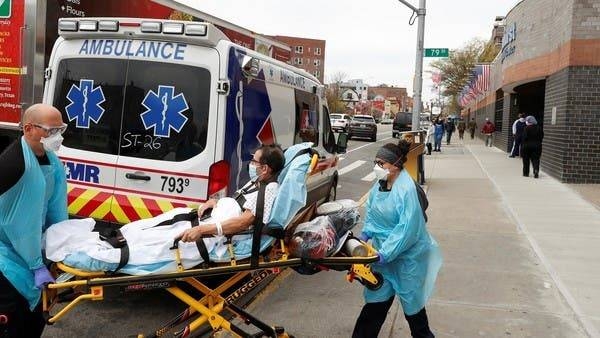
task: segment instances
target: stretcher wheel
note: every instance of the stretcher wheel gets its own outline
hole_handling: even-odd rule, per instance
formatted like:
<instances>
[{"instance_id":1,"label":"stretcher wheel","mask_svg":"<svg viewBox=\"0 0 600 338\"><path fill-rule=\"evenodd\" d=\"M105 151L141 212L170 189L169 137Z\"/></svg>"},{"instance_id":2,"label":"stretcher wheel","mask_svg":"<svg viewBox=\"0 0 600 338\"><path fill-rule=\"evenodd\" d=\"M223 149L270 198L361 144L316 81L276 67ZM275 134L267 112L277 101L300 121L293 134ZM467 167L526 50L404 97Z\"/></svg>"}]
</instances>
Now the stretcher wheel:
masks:
<instances>
[{"instance_id":1,"label":"stretcher wheel","mask_svg":"<svg viewBox=\"0 0 600 338\"><path fill-rule=\"evenodd\" d=\"M373 274L376 278L377 279L377 283L372 283L365 281L364 283L365 287L369 289L370 290L377 290L382 287L384 280L382 274L378 272L373 272Z\"/></svg>"}]
</instances>

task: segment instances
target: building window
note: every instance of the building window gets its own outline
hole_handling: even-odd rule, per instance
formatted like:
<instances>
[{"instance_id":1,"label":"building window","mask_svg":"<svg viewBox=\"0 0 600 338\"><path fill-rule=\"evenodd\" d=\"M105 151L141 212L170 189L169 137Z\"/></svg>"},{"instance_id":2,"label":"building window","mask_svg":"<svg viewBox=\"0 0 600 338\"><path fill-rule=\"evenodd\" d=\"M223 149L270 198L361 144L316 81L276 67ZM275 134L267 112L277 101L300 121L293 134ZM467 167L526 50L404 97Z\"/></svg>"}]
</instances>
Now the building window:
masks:
<instances>
[{"instance_id":1,"label":"building window","mask_svg":"<svg viewBox=\"0 0 600 338\"><path fill-rule=\"evenodd\" d=\"M303 63L303 59L301 58L297 58L299 57L295 58L294 64L298 65L302 65Z\"/></svg>"},{"instance_id":2,"label":"building window","mask_svg":"<svg viewBox=\"0 0 600 338\"><path fill-rule=\"evenodd\" d=\"M321 49L320 47L316 47L315 50L314 54L317 55L321 55Z\"/></svg>"},{"instance_id":3,"label":"building window","mask_svg":"<svg viewBox=\"0 0 600 338\"><path fill-rule=\"evenodd\" d=\"M299 54L303 54L303 46L296 46L295 49L295 53Z\"/></svg>"},{"instance_id":4,"label":"building window","mask_svg":"<svg viewBox=\"0 0 600 338\"><path fill-rule=\"evenodd\" d=\"M314 76L317 77L321 76L320 75L320 71L319 70L315 70L314 72Z\"/></svg>"},{"instance_id":5,"label":"building window","mask_svg":"<svg viewBox=\"0 0 600 338\"><path fill-rule=\"evenodd\" d=\"M315 59L314 62L314 66L320 66L321 60L317 59Z\"/></svg>"}]
</instances>

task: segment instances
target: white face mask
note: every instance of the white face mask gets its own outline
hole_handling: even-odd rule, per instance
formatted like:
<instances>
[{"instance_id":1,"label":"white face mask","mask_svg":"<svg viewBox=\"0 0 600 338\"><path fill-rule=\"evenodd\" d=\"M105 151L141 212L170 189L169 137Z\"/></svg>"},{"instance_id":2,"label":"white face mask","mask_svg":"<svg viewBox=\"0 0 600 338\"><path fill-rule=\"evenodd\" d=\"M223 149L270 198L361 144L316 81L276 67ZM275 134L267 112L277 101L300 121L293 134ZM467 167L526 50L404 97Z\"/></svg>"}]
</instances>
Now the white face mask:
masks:
<instances>
[{"instance_id":1,"label":"white face mask","mask_svg":"<svg viewBox=\"0 0 600 338\"><path fill-rule=\"evenodd\" d=\"M373 173L374 172L376 177L378 180L382 180L386 179L389 174L389 171L390 170L386 169L379 167L381 166L375 165L373 169Z\"/></svg>"},{"instance_id":2,"label":"white face mask","mask_svg":"<svg viewBox=\"0 0 600 338\"><path fill-rule=\"evenodd\" d=\"M61 146L64 139L60 133L58 133L46 138L43 137L39 140L42 144L45 151L51 151L55 152L59 150Z\"/></svg>"}]
</instances>

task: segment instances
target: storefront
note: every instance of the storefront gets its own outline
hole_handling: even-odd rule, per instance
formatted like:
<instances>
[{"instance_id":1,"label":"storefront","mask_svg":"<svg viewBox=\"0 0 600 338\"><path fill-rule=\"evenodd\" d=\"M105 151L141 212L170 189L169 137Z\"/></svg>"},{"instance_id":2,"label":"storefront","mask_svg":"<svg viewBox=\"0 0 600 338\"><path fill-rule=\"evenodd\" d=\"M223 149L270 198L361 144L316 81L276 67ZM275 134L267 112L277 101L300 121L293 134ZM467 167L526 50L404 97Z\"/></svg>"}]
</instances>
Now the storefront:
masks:
<instances>
[{"instance_id":1,"label":"storefront","mask_svg":"<svg viewBox=\"0 0 600 338\"><path fill-rule=\"evenodd\" d=\"M513 143L511 127L519 113L535 116L544 130L543 152L541 162L542 170L560 180L569 183L600 183L600 10L597 0L524 0L515 6L504 19L505 28L501 51L491 65L491 82L489 91L465 108L463 113L476 118L478 126L482 126L486 117L496 123L495 146L509 152Z\"/></svg>"}]
</instances>

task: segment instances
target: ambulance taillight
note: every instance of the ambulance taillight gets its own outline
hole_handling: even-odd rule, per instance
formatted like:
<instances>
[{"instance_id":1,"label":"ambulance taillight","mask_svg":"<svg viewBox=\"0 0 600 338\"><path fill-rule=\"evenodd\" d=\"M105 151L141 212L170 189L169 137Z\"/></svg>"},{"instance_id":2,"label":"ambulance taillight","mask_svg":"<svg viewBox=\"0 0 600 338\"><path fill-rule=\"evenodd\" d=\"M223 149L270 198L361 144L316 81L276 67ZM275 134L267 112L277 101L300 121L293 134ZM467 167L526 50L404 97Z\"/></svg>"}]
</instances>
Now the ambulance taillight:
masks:
<instances>
[{"instance_id":1,"label":"ambulance taillight","mask_svg":"<svg viewBox=\"0 0 600 338\"><path fill-rule=\"evenodd\" d=\"M225 197L227 194L228 180L229 182L230 167L227 161L222 160L217 162L210 166L209 172L208 189L208 198L218 198Z\"/></svg>"}]
</instances>

